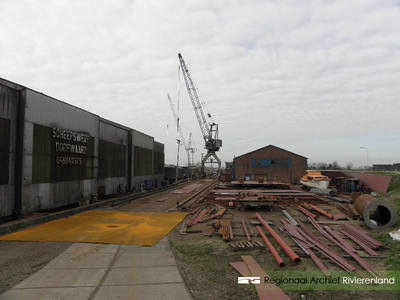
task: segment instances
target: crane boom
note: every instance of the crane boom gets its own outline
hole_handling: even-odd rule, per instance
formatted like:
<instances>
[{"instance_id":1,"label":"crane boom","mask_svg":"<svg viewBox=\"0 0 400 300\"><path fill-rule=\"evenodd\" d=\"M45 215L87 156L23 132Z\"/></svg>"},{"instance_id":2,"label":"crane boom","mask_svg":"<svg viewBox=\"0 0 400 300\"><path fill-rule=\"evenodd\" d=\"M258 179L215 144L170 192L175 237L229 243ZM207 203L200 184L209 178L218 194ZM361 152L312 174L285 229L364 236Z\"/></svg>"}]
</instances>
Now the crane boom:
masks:
<instances>
[{"instance_id":1,"label":"crane boom","mask_svg":"<svg viewBox=\"0 0 400 300\"><path fill-rule=\"evenodd\" d=\"M204 140L208 141L207 140L209 136L209 128L208 128L204 112L202 108L200 100L196 91L196 88L190 76L189 71L183 58L181 54L179 53L178 55L182 72L185 82L186 87L196 115Z\"/></svg>"},{"instance_id":2,"label":"crane boom","mask_svg":"<svg viewBox=\"0 0 400 300\"><path fill-rule=\"evenodd\" d=\"M214 152L219 150L222 145L222 140L218 139L218 125L213 122L209 124L207 123L203 108L195 86L185 62L181 54L179 52L178 56L180 63L181 69L185 82L186 87L196 116L198 121L201 132L205 141L205 147L206 149Z\"/></svg>"}]
</instances>

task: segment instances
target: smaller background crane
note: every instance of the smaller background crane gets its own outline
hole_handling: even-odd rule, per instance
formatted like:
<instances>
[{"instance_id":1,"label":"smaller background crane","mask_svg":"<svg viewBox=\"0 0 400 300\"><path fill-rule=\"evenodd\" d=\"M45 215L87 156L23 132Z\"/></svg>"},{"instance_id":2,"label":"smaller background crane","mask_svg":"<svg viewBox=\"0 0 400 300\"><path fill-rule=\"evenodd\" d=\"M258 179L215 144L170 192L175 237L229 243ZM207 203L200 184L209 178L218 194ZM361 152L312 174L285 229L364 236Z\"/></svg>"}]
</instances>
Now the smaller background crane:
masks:
<instances>
[{"instance_id":1,"label":"smaller background crane","mask_svg":"<svg viewBox=\"0 0 400 300\"><path fill-rule=\"evenodd\" d=\"M179 122L180 122L178 114L176 110L175 105L172 101L168 93L167 95L169 104L176 124L179 137L177 140L178 148L178 153L177 160L178 158L177 166L178 168L179 156L179 147L181 144L185 147L184 148L187 153L187 164L189 167L193 166L193 153L195 152L195 148L192 148L191 144L192 142L192 133L190 133L189 140L189 144L186 144L186 141L181 127ZM192 165L190 162L190 153L192 153Z\"/></svg>"}]
</instances>

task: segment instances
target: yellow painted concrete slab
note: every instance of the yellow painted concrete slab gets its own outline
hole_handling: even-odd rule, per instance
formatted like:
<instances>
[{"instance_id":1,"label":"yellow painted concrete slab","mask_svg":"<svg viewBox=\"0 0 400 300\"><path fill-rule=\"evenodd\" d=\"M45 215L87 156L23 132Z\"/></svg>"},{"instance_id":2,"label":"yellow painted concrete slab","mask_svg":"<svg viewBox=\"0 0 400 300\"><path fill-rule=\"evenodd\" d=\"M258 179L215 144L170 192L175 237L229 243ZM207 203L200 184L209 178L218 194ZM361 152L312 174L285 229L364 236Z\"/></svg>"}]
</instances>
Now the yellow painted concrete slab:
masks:
<instances>
[{"instance_id":1,"label":"yellow painted concrete slab","mask_svg":"<svg viewBox=\"0 0 400 300\"><path fill-rule=\"evenodd\" d=\"M96 210L92 210L69 217L52 221L0 237L0 240L27 241L57 241L80 242L105 243L114 244L140 245L151 246L155 244L165 236L182 221L187 214L185 213L162 213L140 212L125 212Z\"/></svg>"}]
</instances>

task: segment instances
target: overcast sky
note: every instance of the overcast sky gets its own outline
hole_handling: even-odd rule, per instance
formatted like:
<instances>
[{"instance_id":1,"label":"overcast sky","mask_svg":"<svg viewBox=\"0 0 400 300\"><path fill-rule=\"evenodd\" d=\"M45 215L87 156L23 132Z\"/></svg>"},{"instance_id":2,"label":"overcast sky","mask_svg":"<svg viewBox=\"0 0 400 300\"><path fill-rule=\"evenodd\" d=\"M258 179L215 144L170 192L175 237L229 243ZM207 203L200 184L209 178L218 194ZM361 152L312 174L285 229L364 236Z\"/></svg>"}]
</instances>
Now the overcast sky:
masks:
<instances>
[{"instance_id":1,"label":"overcast sky","mask_svg":"<svg viewBox=\"0 0 400 300\"><path fill-rule=\"evenodd\" d=\"M224 145L218 153L223 163L235 157L271 144L307 157L309 163L338 161L342 165L352 162L356 166L366 166L367 151L359 147L368 147L369 164L400 163L400 1L352 0L335 1L275 0L210 1L140 0L136 1L116 0L45 1L41 0L0 0L0 77L20 84L152 136L165 145L166 163L176 163L176 128L167 99L169 93L176 106L179 99L179 112L186 140L192 132L197 148L194 161L200 161L204 143L182 76L178 76L178 53L182 53L192 77L215 123L219 124L219 133ZM185 164L185 153L181 150L180 166Z\"/></svg>"}]
</instances>

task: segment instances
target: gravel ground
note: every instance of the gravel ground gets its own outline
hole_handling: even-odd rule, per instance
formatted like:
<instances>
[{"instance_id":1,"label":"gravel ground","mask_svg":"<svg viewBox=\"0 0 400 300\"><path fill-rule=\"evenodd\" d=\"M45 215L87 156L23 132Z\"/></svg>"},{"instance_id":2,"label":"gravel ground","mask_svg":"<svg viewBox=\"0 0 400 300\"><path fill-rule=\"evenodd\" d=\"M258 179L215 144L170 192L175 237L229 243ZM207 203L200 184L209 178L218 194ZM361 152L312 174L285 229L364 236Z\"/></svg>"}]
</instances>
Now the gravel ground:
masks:
<instances>
[{"instance_id":1,"label":"gravel ground","mask_svg":"<svg viewBox=\"0 0 400 300\"><path fill-rule=\"evenodd\" d=\"M73 243L67 242L27 242L5 241L0 241L0 294L11 288L42 268L49 262L69 247Z\"/></svg>"}]
</instances>

